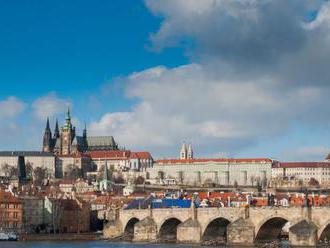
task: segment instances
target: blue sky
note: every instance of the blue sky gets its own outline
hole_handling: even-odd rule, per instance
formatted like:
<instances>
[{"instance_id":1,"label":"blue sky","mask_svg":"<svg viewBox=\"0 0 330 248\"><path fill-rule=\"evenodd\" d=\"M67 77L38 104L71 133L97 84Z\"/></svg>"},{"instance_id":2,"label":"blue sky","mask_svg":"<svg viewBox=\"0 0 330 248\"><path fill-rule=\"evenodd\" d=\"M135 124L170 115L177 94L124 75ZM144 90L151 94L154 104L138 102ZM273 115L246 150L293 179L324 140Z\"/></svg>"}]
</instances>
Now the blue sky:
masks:
<instances>
[{"instance_id":1,"label":"blue sky","mask_svg":"<svg viewBox=\"0 0 330 248\"><path fill-rule=\"evenodd\" d=\"M302 4L298 1L270 1L264 4L251 1L243 8L237 0L225 4L217 0L194 1L171 0L163 2L154 0L138 1L125 0L99 1L82 0L66 1L0 1L0 109L1 150L41 149L41 133L47 115L54 122L55 118L63 118L66 107L71 106L74 121L80 130L85 121L92 135L113 135L120 145L137 150L149 150L157 157L175 157L181 141L192 142L198 156L272 157L284 160L322 160L330 147L329 73L325 65L330 62L329 21L326 17L330 9L328 1L306 1Z\"/></svg>"}]
</instances>

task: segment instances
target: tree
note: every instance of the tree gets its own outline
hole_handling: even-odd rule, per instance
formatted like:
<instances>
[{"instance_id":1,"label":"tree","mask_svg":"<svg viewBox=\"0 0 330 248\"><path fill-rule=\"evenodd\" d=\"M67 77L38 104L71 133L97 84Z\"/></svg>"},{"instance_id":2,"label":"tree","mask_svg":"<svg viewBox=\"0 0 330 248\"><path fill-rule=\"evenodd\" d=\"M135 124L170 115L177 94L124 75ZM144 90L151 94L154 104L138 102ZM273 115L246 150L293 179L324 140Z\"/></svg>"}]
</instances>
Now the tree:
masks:
<instances>
[{"instance_id":1,"label":"tree","mask_svg":"<svg viewBox=\"0 0 330 248\"><path fill-rule=\"evenodd\" d=\"M33 170L33 180L36 185L41 185L44 179L46 179L48 173L47 172L47 168L37 167L34 169Z\"/></svg>"},{"instance_id":2,"label":"tree","mask_svg":"<svg viewBox=\"0 0 330 248\"><path fill-rule=\"evenodd\" d=\"M25 166L26 170L26 174L27 178L33 178L33 164L29 162L27 162Z\"/></svg>"},{"instance_id":3,"label":"tree","mask_svg":"<svg viewBox=\"0 0 330 248\"><path fill-rule=\"evenodd\" d=\"M144 184L145 180L142 176L138 176L135 180L134 182L136 185L143 184Z\"/></svg>"},{"instance_id":4,"label":"tree","mask_svg":"<svg viewBox=\"0 0 330 248\"><path fill-rule=\"evenodd\" d=\"M11 178L18 177L18 168L10 165L6 163L1 165L1 170L6 177Z\"/></svg>"},{"instance_id":5,"label":"tree","mask_svg":"<svg viewBox=\"0 0 330 248\"><path fill-rule=\"evenodd\" d=\"M252 175L250 178L251 186L254 186L255 177Z\"/></svg>"},{"instance_id":6,"label":"tree","mask_svg":"<svg viewBox=\"0 0 330 248\"><path fill-rule=\"evenodd\" d=\"M315 187L319 187L321 185L319 183L316 179L312 177L311 179L310 177L309 184L308 182L309 186Z\"/></svg>"},{"instance_id":7,"label":"tree","mask_svg":"<svg viewBox=\"0 0 330 248\"><path fill-rule=\"evenodd\" d=\"M120 175L118 175L114 180L115 183L118 184L124 184L125 182L124 178Z\"/></svg>"},{"instance_id":8,"label":"tree","mask_svg":"<svg viewBox=\"0 0 330 248\"><path fill-rule=\"evenodd\" d=\"M64 176L67 180L68 179L75 180L81 177L81 169L77 166L73 164L71 164L67 166L67 169Z\"/></svg>"}]
</instances>

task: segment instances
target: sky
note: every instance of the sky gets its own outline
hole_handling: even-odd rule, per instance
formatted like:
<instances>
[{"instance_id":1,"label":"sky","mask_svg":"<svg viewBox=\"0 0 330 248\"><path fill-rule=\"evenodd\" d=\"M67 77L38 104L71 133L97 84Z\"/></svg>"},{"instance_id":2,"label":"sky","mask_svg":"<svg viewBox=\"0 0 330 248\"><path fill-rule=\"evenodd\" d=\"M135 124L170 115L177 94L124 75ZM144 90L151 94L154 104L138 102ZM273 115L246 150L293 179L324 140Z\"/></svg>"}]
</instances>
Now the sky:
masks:
<instances>
[{"instance_id":1,"label":"sky","mask_svg":"<svg viewBox=\"0 0 330 248\"><path fill-rule=\"evenodd\" d=\"M70 107L74 123L81 134L85 122L90 135L112 135L121 147L138 151L150 151L155 158L178 157L181 142L192 143L197 157L265 157L289 161L308 161L323 160L330 150L330 2L323 0L269 0L265 1L247 0L169 0L165 1L155 0L101 0L97 1L85 0L39 0L23 1L0 1L0 150L40 150L46 118L49 117L53 128L56 119L63 123L66 109Z\"/></svg>"}]
</instances>

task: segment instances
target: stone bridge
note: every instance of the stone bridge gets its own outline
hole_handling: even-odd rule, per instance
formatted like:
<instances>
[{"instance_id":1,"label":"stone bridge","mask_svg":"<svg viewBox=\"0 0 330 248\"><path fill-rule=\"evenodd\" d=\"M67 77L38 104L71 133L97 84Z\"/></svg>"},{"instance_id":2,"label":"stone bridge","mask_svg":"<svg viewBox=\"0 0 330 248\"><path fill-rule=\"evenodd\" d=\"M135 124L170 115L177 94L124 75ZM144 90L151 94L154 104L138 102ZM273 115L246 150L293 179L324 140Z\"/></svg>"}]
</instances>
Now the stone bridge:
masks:
<instances>
[{"instance_id":1,"label":"stone bridge","mask_svg":"<svg viewBox=\"0 0 330 248\"><path fill-rule=\"evenodd\" d=\"M278 239L282 233L282 229L289 221L289 240L291 245L304 246L315 246L321 240L327 239L330 240L330 207L314 207L310 208L294 207L228 208L197 208L193 208L174 208L119 210L112 214L108 224L104 227L104 236L110 238L122 236L131 237L133 241L142 242L150 242L159 240L170 241L176 241L182 243L198 243L209 240L223 240L230 244L241 244L250 245L254 243Z\"/></svg>"}]
</instances>

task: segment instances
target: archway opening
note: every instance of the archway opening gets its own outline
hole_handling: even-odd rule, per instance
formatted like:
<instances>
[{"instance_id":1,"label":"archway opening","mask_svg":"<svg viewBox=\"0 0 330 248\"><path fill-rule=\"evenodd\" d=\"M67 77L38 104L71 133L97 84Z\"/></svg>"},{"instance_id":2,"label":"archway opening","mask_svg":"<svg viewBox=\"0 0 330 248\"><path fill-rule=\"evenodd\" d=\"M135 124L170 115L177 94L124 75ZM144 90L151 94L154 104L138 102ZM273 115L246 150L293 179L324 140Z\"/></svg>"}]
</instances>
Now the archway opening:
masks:
<instances>
[{"instance_id":1,"label":"archway opening","mask_svg":"<svg viewBox=\"0 0 330 248\"><path fill-rule=\"evenodd\" d=\"M130 241L133 240L134 234L134 226L138 221L139 223L139 219L135 218L131 218L127 223L125 228L124 231L123 239L126 241Z\"/></svg>"},{"instance_id":2,"label":"archway opening","mask_svg":"<svg viewBox=\"0 0 330 248\"><path fill-rule=\"evenodd\" d=\"M161 242L176 242L177 236L177 228L181 221L175 218L169 218L171 219L166 220L162 225L159 232L159 237Z\"/></svg>"},{"instance_id":3,"label":"archway opening","mask_svg":"<svg viewBox=\"0 0 330 248\"><path fill-rule=\"evenodd\" d=\"M320 243L324 243L326 244L330 243L330 224L328 224L321 234L319 241Z\"/></svg>"},{"instance_id":4,"label":"archway opening","mask_svg":"<svg viewBox=\"0 0 330 248\"><path fill-rule=\"evenodd\" d=\"M209 244L222 244L226 243L227 229L227 227L230 223L230 221L224 218L217 218L210 222L204 232L202 239L204 243Z\"/></svg>"},{"instance_id":5,"label":"archway opening","mask_svg":"<svg viewBox=\"0 0 330 248\"><path fill-rule=\"evenodd\" d=\"M288 229L289 225L288 220L285 219L280 217L276 217L270 219L263 224L260 228L257 234L255 241L258 243L258 242L262 243L274 241L279 241L283 239L287 239L288 237Z\"/></svg>"}]
</instances>

